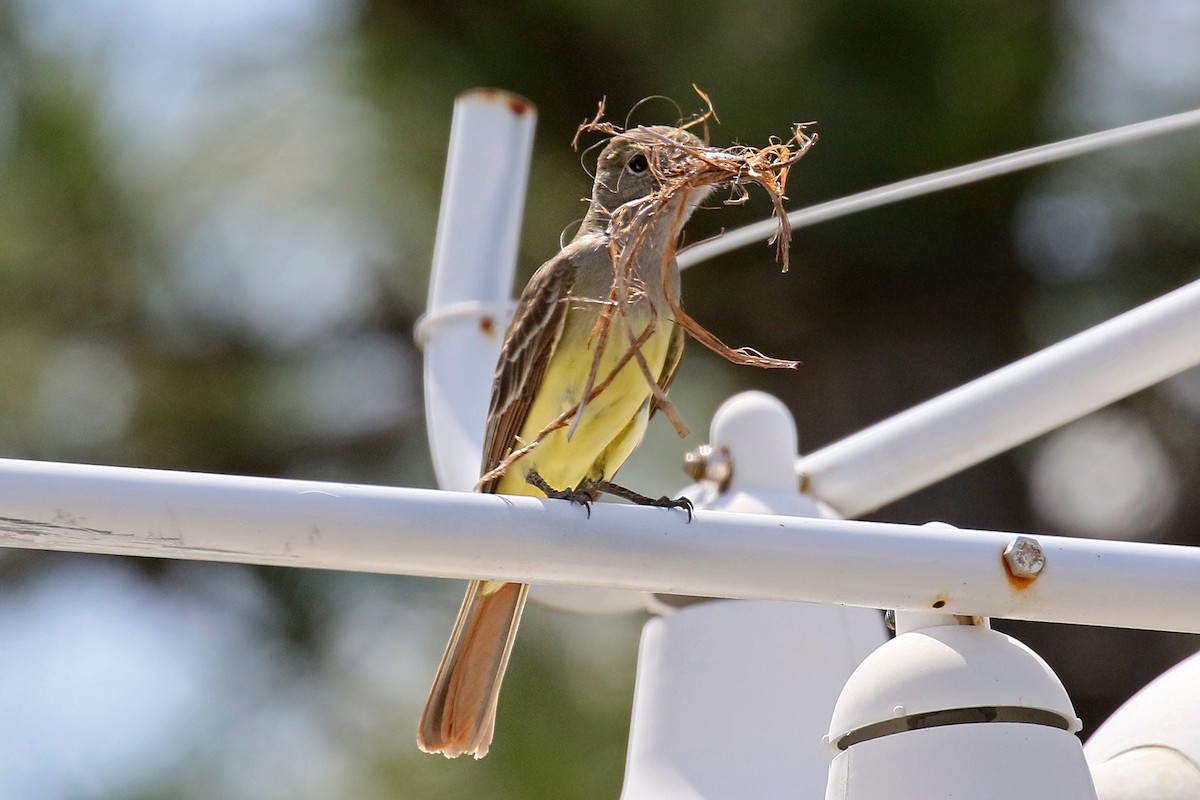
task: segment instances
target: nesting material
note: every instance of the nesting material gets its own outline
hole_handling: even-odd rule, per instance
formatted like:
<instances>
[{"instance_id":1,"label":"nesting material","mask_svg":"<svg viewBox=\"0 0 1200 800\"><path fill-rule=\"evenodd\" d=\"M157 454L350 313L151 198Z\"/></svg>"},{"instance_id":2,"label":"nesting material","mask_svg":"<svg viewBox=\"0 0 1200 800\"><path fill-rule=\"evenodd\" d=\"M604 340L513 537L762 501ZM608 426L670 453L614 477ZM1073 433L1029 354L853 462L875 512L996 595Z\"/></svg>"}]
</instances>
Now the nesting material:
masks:
<instances>
[{"instance_id":1,"label":"nesting material","mask_svg":"<svg viewBox=\"0 0 1200 800\"><path fill-rule=\"evenodd\" d=\"M723 149L707 145L689 146L650 128L638 127L639 134L659 140L664 146L650 151L650 168L661 183L658 192L621 206L613 213L609 223L610 249L615 276L607 307L602 312L595 334L603 346L612 322L633 293L640 291L632 279L632 265L653 216L672 206L672 199L683 200L673 205L679 217L669 250L663 258L661 274L664 285L670 280L676 256L674 249L687 205L687 195L727 186L735 193L725 204L746 203L749 184L759 184L772 200L778 227L768 243L775 245L777 257L785 273L789 265L791 226L783 206L789 169L806 154L817 141L817 136L804 133L810 123L797 123L788 140L775 140L762 149L738 144ZM795 369L800 362L769 357L749 347L731 348L697 322L665 293L675 321L694 339L731 362L765 368ZM668 416L682 437L688 430L638 352L633 355L654 393L656 405ZM604 105L602 101L595 117L580 125L573 144L577 146L580 136L591 131L615 137L628 131L604 119ZM708 109L681 128L704 127L704 141L708 142L708 120L718 120L708 96L694 86ZM594 397L593 387L597 377L594 368L583 402L572 416L578 420L586 403Z\"/></svg>"},{"instance_id":2,"label":"nesting material","mask_svg":"<svg viewBox=\"0 0 1200 800\"><path fill-rule=\"evenodd\" d=\"M749 347L732 348L704 328L679 305L665 289L676 267L676 249L690 195L710 193L714 188L728 188L733 194L725 204L740 204L748 201L748 185L761 185L772 201L777 228L770 240L783 271L788 271L791 226L784 208L786 182L790 169L816 144L817 136L804 132L811 123L795 123L788 139L775 139L762 149L740 144L720 149L707 144L692 147L647 127L625 128L605 120L603 100L595 117L580 125L572 145L577 146L583 134L596 133L611 137L637 132L638 137L656 140L663 146L646 149L649 165L661 186L656 192L618 207L610 216L608 230L614 281L592 334L596 356L580 402L547 425L533 440L525 442L479 479L481 485L503 474L510 465L533 449L552 432L579 422L587 405L611 384L619 372L631 361L637 364L653 395L653 407L668 417L681 437L688 435L687 427L649 367L640 349L653 330L634 331L623 311L627 303L646 292L634 275L633 265L652 221L661 213L674 213L676 220L660 273L672 319L691 337L733 363L766 368L795 369L800 362L769 357ZM624 325L630 345L606 376L597 374L613 323ZM709 119L719 121L707 95L696 89L708 109L680 127L687 129L701 126L707 143Z\"/></svg>"}]
</instances>

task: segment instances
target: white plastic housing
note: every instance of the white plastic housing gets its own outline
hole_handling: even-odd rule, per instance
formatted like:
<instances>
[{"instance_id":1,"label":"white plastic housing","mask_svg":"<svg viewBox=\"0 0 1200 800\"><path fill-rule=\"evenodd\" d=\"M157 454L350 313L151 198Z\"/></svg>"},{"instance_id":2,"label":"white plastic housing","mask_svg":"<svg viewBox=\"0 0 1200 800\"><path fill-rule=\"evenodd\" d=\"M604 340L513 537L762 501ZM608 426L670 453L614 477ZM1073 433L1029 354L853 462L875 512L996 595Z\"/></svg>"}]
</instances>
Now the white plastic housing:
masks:
<instances>
[{"instance_id":1,"label":"white plastic housing","mask_svg":"<svg viewBox=\"0 0 1200 800\"><path fill-rule=\"evenodd\" d=\"M819 797L825 782L830 755L821 743L837 694L857 664L888 638L877 610L797 603L710 600L648 622L641 642L623 800L772 800ZM812 501L798 494L793 468L798 439L791 415L779 400L761 392L747 392L729 399L714 415L709 443L729 451L734 470L727 486L704 507L719 510L813 516L819 513Z\"/></svg>"},{"instance_id":2,"label":"white plastic housing","mask_svg":"<svg viewBox=\"0 0 1200 800\"><path fill-rule=\"evenodd\" d=\"M1164 673L1137 693L1110 717L1089 739L1083 750L1092 769L1099 800L1200 800L1200 654L1195 654Z\"/></svg>"},{"instance_id":3,"label":"white plastic housing","mask_svg":"<svg viewBox=\"0 0 1200 800\"><path fill-rule=\"evenodd\" d=\"M1096 795L1076 732L1081 727L1062 684L1041 658L1015 639L978 625L944 625L901 634L869 656L848 680L833 714L827 742L837 753L830 768L826 800L963 800L986 800L1015 797L1051 800L1092 800ZM1061 727L1029 721L971 721L999 707L1003 717L1057 722ZM960 719L956 724L930 725L930 720Z\"/></svg>"},{"instance_id":4,"label":"white plastic housing","mask_svg":"<svg viewBox=\"0 0 1200 800\"><path fill-rule=\"evenodd\" d=\"M1160 745L1142 744L1098 764L1092 764L1092 774L1099 800L1195 800L1200 797L1200 767L1177 749Z\"/></svg>"},{"instance_id":5,"label":"white plastic housing","mask_svg":"<svg viewBox=\"0 0 1200 800\"><path fill-rule=\"evenodd\" d=\"M623 800L789 800L821 797L831 757L821 739L840 689L857 664L886 637L878 611L828 606L731 600L699 604L650 621L644 628L640 651Z\"/></svg>"}]
</instances>

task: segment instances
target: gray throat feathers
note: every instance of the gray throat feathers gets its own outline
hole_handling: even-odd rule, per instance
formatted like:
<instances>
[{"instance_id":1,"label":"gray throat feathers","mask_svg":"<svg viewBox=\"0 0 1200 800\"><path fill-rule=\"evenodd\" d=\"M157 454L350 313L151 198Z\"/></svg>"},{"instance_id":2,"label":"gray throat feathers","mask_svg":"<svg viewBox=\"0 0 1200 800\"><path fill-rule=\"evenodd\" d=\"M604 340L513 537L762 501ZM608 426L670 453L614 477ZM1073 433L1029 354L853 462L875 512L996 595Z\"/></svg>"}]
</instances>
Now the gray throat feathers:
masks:
<instances>
[{"instance_id":1,"label":"gray throat feathers","mask_svg":"<svg viewBox=\"0 0 1200 800\"><path fill-rule=\"evenodd\" d=\"M674 229L679 211L676 203L671 203L657 212L656 218L639 244L632 264L632 275L644 286L646 293L659 313L668 313L667 293L677 305L680 297L680 272L673 254L677 233ZM576 250L576 257L584 268L577 281L577 289L583 289L585 294L594 297L607 296L613 282L609 229L610 212L593 203L569 247ZM689 204L680 223L681 228L699 199ZM664 261L668 252L672 254L664 288Z\"/></svg>"}]
</instances>

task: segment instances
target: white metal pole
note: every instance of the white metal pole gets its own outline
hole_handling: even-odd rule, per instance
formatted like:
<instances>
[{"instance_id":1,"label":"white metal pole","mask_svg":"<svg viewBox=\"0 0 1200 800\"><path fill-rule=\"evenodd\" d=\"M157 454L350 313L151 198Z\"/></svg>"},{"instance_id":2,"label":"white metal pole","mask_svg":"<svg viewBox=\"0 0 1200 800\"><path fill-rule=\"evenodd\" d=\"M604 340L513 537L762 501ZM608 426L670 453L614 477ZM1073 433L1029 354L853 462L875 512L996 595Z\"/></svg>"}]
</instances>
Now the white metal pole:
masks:
<instances>
[{"instance_id":1,"label":"white metal pole","mask_svg":"<svg viewBox=\"0 0 1200 800\"><path fill-rule=\"evenodd\" d=\"M1015 539L1011 533L699 510L690 525L682 512L612 505L594 506L590 517L571 503L520 497L6 460L0 460L0 546L237 562L464 578L487 576L505 580L574 584L683 594L815 602L1200 633L1200 548L1036 536L1045 564L1035 579L1014 577L1002 553Z\"/></svg>"},{"instance_id":2,"label":"white metal pole","mask_svg":"<svg viewBox=\"0 0 1200 800\"><path fill-rule=\"evenodd\" d=\"M493 89L476 89L461 94L456 101L436 240L427 311L418 324L417 337L425 346L424 384L427 425L435 470L441 487L469 491L478 478L482 442L491 381L503 336L511 315L511 294L536 118L535 106L517 95Z\"/></svg>"},{"instance_id":3,"label":"white metal pole","mask_svg":"<svg viewBox=\"0 0 1200 800\"><path fill-rule=\"evenodd\" d=\"M797 467L805 490L848 517L859 516L1200 363L1200 284L1199 280L952 391L917 406L801 459Z\"/></svg>"}]
</instances>

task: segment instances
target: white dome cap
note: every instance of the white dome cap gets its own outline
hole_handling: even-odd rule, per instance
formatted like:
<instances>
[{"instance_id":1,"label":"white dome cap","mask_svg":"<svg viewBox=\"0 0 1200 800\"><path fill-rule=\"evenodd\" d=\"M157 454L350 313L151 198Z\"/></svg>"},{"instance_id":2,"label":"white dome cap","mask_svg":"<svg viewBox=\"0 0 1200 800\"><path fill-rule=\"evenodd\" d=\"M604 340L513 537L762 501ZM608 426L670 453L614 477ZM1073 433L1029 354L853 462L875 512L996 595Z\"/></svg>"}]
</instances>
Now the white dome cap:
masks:
<instances>
[{"instance_id":1,"label":"white dome cap","mask_svg":"<svg viewBox=\"0 0 1200 800\"><path fill-rule=\"evenodd\" d=\"M833 748L842 749L853 742L838 743L851 733L894 720L900 725L894 732L921 726L920 715L960 709L1016 709L1016 720L1000 712L1000 720L1040 722L1076 733L1082 726L1059 679L1039 656L1017 640L982 626L954 625L921 629L900 635L871 654L853 673L842 692L832 716L828 741ZM989 721L984 711L976 721L965 715L958 722ZM1034 710L1022 718L1020 709Z\"/></svg>"}]
</instances>

